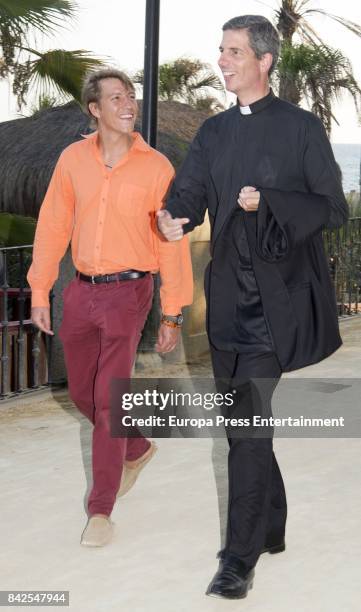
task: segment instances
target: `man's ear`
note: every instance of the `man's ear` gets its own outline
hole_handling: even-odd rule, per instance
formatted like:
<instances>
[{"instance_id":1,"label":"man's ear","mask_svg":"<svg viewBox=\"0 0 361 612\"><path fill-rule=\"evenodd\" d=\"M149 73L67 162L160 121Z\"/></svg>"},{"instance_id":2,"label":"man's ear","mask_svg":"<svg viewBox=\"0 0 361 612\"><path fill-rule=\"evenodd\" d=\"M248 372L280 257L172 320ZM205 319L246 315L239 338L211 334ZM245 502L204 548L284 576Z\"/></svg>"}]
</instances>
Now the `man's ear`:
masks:
<instances>
[{"instance_id":1,"label":"man's ear","mask_svg":"<svg viewBox=\"0 0 361 612\"><path fill-rule=\"evenodd\" d=\"M88 106L88 108L92 116L98 119L100 115L99 110L98 104L95 102L90 102Z\"/></svg>"},{"instance_id":2,"label":"man's ear","mask_svg":"<svg viewBox=\"0 0 361 612\"><path fill-rule=\"evenodd\" d=\"M267 73L268 73L271 67L273 61L273 57L271 53L265 53L262 57L260 61L261 71Z\"/></svg>"}]
</instances>

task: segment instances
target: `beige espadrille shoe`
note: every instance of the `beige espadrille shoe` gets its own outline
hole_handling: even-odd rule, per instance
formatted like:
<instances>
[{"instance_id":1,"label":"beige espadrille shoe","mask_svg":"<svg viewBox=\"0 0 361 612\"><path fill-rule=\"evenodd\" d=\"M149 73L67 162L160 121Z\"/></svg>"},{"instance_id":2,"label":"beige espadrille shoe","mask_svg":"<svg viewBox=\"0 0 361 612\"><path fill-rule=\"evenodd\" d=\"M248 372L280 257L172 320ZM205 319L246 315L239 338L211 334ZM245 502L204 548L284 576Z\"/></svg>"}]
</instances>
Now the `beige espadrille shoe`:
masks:
<instances>
[{"instance_id":1,"label":"beige espadrille shoe","mask_svg":"<svg viewBox=\"0 0 361 612\"><path fill-rule=\"evenodd\" d=\"M134 461L125 461L123 466L123 470L120 487L117 494L117 497L120 497L126 494L134 485L139 475L142 470L153 457L158 449L158 448L154 442L151 442L151 445L147 451L138 459Z\"/></svg>"},{"instance_id":2,"label":"beige espadrille shoe","mask_svg":"<svg viewBox=\"0 0 361 612\"><path fill-rule=\"evenodd\" d=\"M113 524L110 518L98 516L91 516L82 534L80 542L82 546L91 547L101 547L107 545L111 540L113 536Z\"/></svg>"}]
</instances>

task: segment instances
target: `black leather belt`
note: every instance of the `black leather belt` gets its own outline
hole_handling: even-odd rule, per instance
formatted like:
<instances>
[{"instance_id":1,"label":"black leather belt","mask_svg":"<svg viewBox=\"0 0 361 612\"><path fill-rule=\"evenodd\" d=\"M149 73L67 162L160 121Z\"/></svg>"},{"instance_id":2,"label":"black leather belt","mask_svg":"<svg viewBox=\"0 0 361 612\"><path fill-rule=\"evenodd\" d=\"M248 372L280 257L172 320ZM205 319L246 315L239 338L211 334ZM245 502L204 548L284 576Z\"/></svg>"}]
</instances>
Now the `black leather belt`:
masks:
<instances>
[{"instance_id":1,"label":"black leather belt","mask_svg":"<svg viewBox=\"0 0 361 612\"><path fill-rule=\"evenodd\" d=\"M102 275L90 276L84 274L80 272L77 272L77 276L78 276L80 280L88 282L93 284L113 282L119 280L133 280L141 278L147 275L148 272L133 270L127 270L121 272L109 274Z\"/></svg>"}]
</instances>

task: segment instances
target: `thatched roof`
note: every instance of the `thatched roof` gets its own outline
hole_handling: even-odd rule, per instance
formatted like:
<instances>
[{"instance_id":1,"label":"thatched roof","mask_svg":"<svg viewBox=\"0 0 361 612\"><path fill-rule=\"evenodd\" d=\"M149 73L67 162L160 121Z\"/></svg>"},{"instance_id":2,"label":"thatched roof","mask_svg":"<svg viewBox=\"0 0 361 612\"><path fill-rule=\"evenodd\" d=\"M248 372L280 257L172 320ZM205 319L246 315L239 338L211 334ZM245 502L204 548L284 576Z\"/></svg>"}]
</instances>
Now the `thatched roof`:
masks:
<instances>
[{"instance_id":1,"label":"thatched roof","mask_svg":"<svg viewBox=\"0 0 361 612\"><path fill-rule=\"evenodd\" d=\"M45 110L31 117L0 123L0 210L28 216L37 217L39 209L47 188L55 164L62 150L71 143L81 139L81 135L91 132L88 118L76 103L72 102L65 105ZM199 126L207 116L205 112L197 111L186 105L176 102L160 102L158 113L158 149L166 155L176 167L181 163L190 142ZM140 120L136 125L136 129L140 131Z\"/></svg>"}]
</instances>

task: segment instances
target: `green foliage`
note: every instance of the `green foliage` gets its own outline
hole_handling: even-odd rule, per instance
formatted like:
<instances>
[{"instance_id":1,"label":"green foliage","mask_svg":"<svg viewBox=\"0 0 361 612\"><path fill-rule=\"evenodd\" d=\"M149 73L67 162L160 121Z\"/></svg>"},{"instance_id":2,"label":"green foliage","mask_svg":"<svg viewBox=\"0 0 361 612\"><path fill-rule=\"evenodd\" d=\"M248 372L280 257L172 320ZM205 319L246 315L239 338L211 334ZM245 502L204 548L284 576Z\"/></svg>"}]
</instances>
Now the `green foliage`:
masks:
<instances>
[{"instance_id":1,"label":"green foliage","mask_svg":"<svg viewBox=\"0 0 361 612\"><path fill-rule=\"evenodd\" d=\"M331 119L337 121L332 111L332 106L339 98L343 90L349 92L353 98L357 110L359 110L359 101L361 90L352 72L352 68L348 59L337 49L333 49L325 45L314 46L303 44L293 45L288 42L284 42L281 49L280 59L277 67L276 74L280 83L280 96L288 98L287 91L294 92L292 101L298 103L303 97L307 100L313 112L322 120L328 133L331 131ZM298 93L299 99L294 99Z\"/></svg>"},{"instance_id":2,"label":"green foliage","mask_svg":"<svg viewBox=\"0 0 361 612\"><path fill-rule=\"evenodd\" d=\"M361 218L361 200L360 193L356 192L357 191L353 191L347 194L346 195L346 199L348 203L349 207L350 215L351 218Z\"/></svg>"},{"instance_id":3,"label":"green foliage","mask_svg":"<svg viewBox=\"0 0 361 612\"><path fill-rule=\"evenodd\" d=\"M0 246L4 247L8 247L33 244L36 225L36 219L8 213L0 213Z\"/></svg>"},{"instance_id":4,"label":"green foliage","mask_svg":"<svg viewBox=\"0 0 361 612\"><path fill-rule=\"evenodd\" d=\"M323 43L319 36L307 19L311 15L318 14L335 21L361 38L361 26L343 17L331 14L323 9L312 7L313 0L280 0L278 8L275 10L276 26L283 40L292 43L293 36L297 34L301 42L316 46Z\"/></svg>"},{"instance_id":5,"label":"green foliage","mask_svg":"<svg viewBox=\"0 0 361 612\"><path fill-rule=\"evenodd\" d=\"M53 89L65 96L80 100L81 81L86 71L97 68L103 63L87 51L82 50L72 51L56 50L40 53L29 47L29 39L32 34L39 32L50 34L60 27L65 27L67 22L74 17L78 8L76 2L69 0L0 0L0 78L13 77L13 92L17 99L19 108L26 103L26 97L30 86L39 86L39 82L43 82L44 88L42 95L47 94Z\"/></svg>"},{"instance_id":6,"label":"green foliage","mask_svg":"<svg viewBox=\"0 0 361 612\"><path fill-rule=\"evenodd\" d=\"M198 97L193 105L197 110L213 113L220 112L224 110L224 106L219 99L213 96L205 96L201 97Z\"/></svg>"},{"instance_id":7,"label":"green foliage","mask_svg":"<svg viewBox=\"0 0 361 612\"><path fill-rule=\"evenodd\" d=\"M64 18L68 18L74 16L76 8L75 2L68 0L0 0L0 13L1 21L7 21L13 28L17 28L22 32L27 31L29 27L33 27L43 32L51 31L54 26L58 26Z\"/></svg>"},{"instance_id":8,"label":"green foliage","mask_svg":"<svg viewBox=\"0 0 361 612\"><path fill-rule=\"evenodd\" d=\"M12 247L33 244L36 226L36 219L7 213L0 213L0 247ZM19 287L21 284L26 285L25 275L31 263L32 255L32 249L24 249L23 254L23 275L20 279L20 256L17 250L11 250L6 253L7 282L10 287ZM0 251L0 272L2 266L3 256Z\"/></svg>"},{"instance_id":9,"label":"green foliage","mask_svg":"<svg viewBox=\"0 0 361 612\"><path fill-rule=\"evenodd\" d=\"M55 107L58 103L58 101L56 97L47 95L43 95L39 95L38 99L37 104L33 105L31 109L31 115L33 116L47 109Z\"/></svg>"},{"instance_id":10,"label":"green foliage","mask_svg":"<svg viewBox=\"0 0 361 612\"><path fill-rule=\"evenodd\" d=\"M87 72L94 69L99 68L102 64L101 60L94 57L87 51L80 50L68 51L60 49L52 50L45 53L39 53L31 48L30 52L34 55L38 56L38 59L29 61L27 75L27 86L31 85L37 87L44 84L48 91L52 85L59 94L67 94L80 102L82 83Z\"/></svg>"},{"instance_id":11,"label":"green foliage","mask_svg":"<svg viewBox=\"0 0 361 612\"><path fill-rule=\"evenodd\" d=\"M339 50L333 49L325 44L309 22L308 18L318 14L333 20L344 27L357 36L361 38L361 26L349 20L312 6L312 0L280 0L279 5L275 12L275 22L281 37L282 45L280 64L278 70L279 96L295 104L299 104L304 97L309 101L313 112L321 118L329 134L331 129L331 119L335 119L332 112L332 106L344 90L348 91L352 96L357 112L359 112L360 100L360 88L353 74L350 62ZM296 44L294 40L295 35L297 39Z\"/></svg>"},{"instance_id":12,"label":"green foliage","mask_svg":"<svg viewBox=\"0 0 361 612\"><path fill-rule=\"evenodd\" d=\"M164 100L168 100L184 102L196 108L201 108L207 110L223 109L224 107L218 99L209 95L209 90L216 90L224 92L224 88L222 82L208 65L197 59L179 58L173 61L159 65L158 84L159 99ZM135 83L143 84L144 78L143 70L139 70L134 76L133 79Z\"/></svg>"},{"instance_id":13,"label":"green foliage","mask_svg":"<svg viewBox=\"0 0 361 612\"><path fill-rule=\"evenodd\" d=\"M28 41L29 35L32 31L48 34L53 32L56 27L63 26L63 21L74 16L75 10L75 4L67 0L0 0L0 47L3 55L0 76L4 77L13 72L18 62L18 58L14 58L19 51Z\"/></svg>"}]
</instances>

